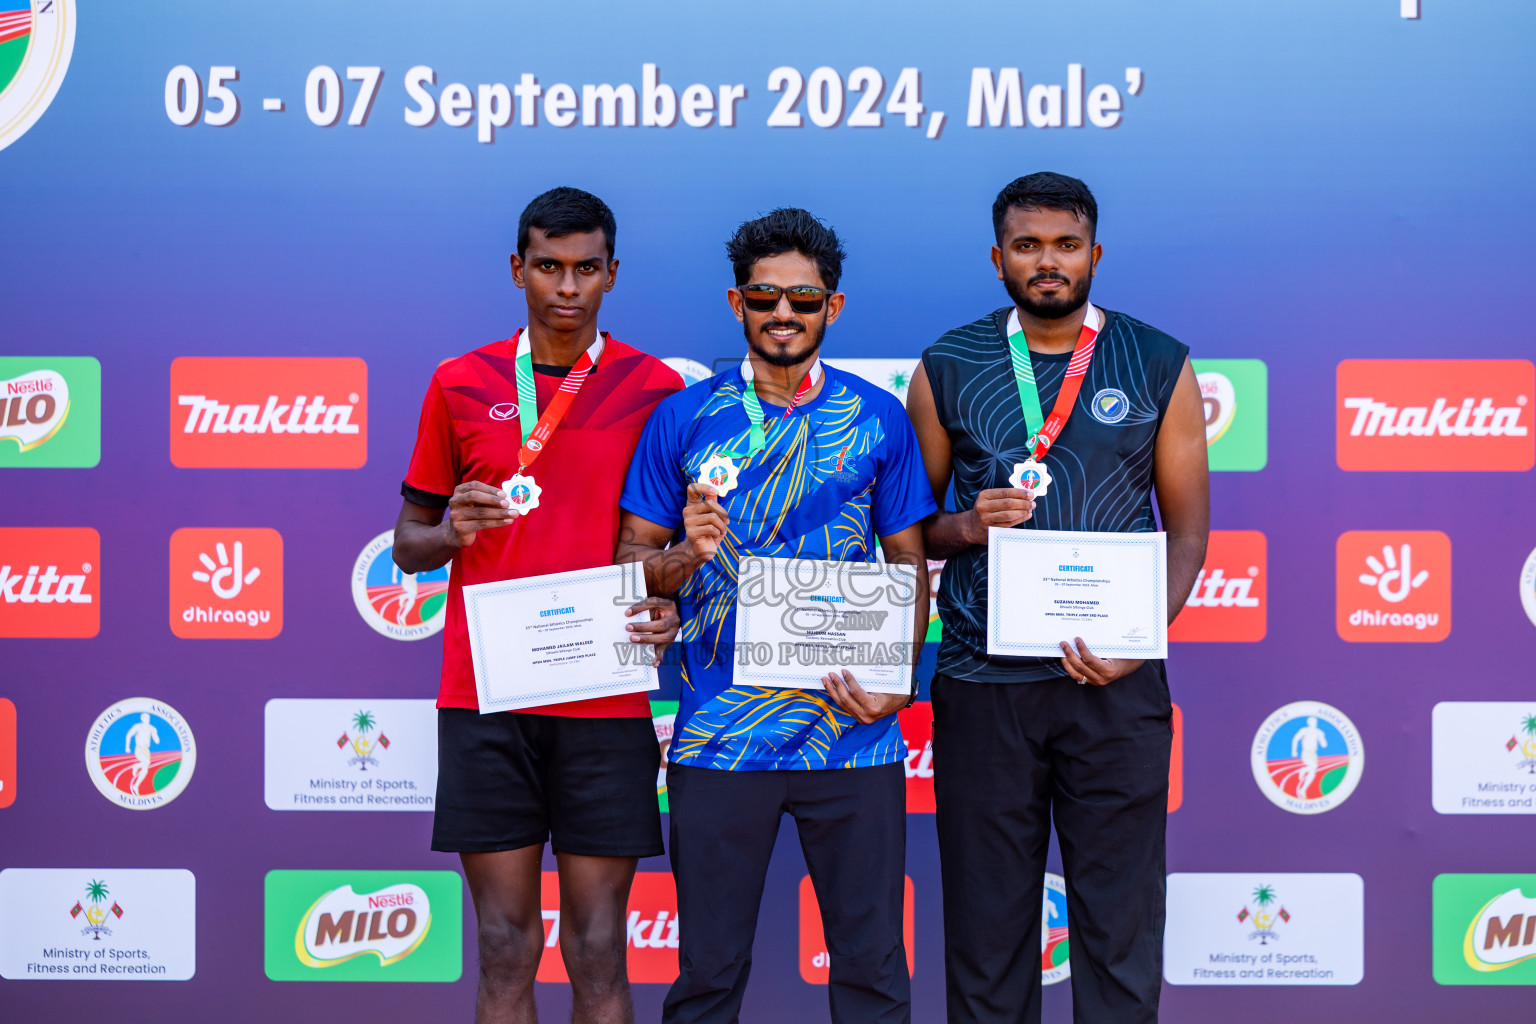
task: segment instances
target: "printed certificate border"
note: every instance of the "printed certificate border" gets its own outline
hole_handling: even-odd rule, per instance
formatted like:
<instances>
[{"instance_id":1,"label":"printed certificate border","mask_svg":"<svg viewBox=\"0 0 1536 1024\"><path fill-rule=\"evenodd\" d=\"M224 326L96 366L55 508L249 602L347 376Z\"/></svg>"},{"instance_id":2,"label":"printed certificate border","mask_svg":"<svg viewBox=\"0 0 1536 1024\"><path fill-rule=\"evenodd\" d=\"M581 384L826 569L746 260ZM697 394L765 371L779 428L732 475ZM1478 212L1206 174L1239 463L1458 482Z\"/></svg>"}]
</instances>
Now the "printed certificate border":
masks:
<instances>
[{"instance_id":1,"label":"printed certificate border","mask_svg":"<svg viewBox=\"0 0 1536 1024\"><path fill-rule=\"evenodd\" d=\"M1152 547L1155 553L1153 573L1156 596L1153 647L1098 644L1092 653L1101 656L1166 660L1167 644L1166 534L1160 531L1129 533L1100 533L1084 531L1056 531L990 527L989 532L988 557L988 581L999 578L1000 553L1004 544L1033 543L1079 543L1105 545L1113 547ZM1027 657L1061 657L1060 648L1053 643L1023 643L1004 641L998 635L1003 612L1002 603L989 583L987 618L988 654L993 655Z\"/></svg>"},{"instance_id":2,"label":"printed certificate border","mask_svg":"<svg viewBox=\"0 0 1536 1024\"><path fill-rule=\"evenodd\" d=\"M655 665L644 666L650 685L646 690L614 690L615 686L628 684L605 683L578 685L540 695L538 703L528 703L518 700L494 700L487 695L477 667L485 661L484 642L477 606L482 598L546 587L563 579L575 579L582 584L596 583L631 576L636 577L634 591L639 601L647 597L641 563L626 563L467 586L463 588L467 624L469 628L473 664L476 668L476 691L480 710L517 710L524 707L535 707L581 699L582 695L601 696L627 692L649 692L660 688ZM597 574L606 568L607 573Z\"/></svg>"},{"instance_id":3,"label":"printed certificate border","mask_svg":"<svg viewBox=\"0 0 1536 1024\"><path fill-rule=\"evenodd\" d=\"M757 665L741 666L739 662L733 669L733 685L773 686L767 680L779 680L796 685L792 688L815 689L807 684L807 675L800 673L774 672L765 667L760 672ZM770 556L752 555L743 557L743 562L749 558L765 564L772 561L787 562L809 562L840 567L838 573L844 572L843 566L874 566L880 574L898 571L911 572L915 586L917 568L889 563L849 560L841 561L807 558L775 558ZM738 566L735 641L739 650L741 645L753 642L750 633L750 616L743 615L740 597L742 579ZM907 608L901 619L901 644L911 644L916 616L915 609ZM880 693L895 692L884 689L887 684L875 684L882 687L875 691ZM741 675L743 667L747 669L748 675Z\"/></svg>"}]
</instances>

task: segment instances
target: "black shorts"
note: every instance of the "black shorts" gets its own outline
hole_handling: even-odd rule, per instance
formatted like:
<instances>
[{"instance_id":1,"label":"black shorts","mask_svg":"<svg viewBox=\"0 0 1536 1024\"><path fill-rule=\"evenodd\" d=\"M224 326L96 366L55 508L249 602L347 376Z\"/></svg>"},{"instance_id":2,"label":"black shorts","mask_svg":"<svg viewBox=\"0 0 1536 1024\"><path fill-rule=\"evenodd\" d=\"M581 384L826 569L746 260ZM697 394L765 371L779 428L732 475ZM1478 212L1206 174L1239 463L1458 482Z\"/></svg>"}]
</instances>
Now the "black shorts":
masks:
<instances>
[{"instance_id":1,"label":"black shorts","mask_svg":"<svg viewBox=\"0 0 1536 1024\"><path fill-rule=\"evenodd\" d=\"M577 718L507 712L482 715L475 709L440 708L438 724L438 781L431 849L444 852L495 852L542 844L552 836L555 851L584 856L645 857L663 854L657 788L660 748L650 718Z\"/></svg>"}]
</instances>

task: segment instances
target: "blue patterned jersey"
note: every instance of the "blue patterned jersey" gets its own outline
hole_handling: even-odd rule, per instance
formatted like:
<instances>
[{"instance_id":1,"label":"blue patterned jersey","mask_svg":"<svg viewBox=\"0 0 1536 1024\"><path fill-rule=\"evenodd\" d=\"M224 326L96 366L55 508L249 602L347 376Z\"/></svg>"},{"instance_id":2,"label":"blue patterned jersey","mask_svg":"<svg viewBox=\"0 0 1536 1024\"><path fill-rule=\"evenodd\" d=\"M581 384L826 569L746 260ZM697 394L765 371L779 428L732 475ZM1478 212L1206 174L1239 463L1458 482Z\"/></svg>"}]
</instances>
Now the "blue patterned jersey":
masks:
<instances>
[{"instance_id":1,"label":"blue patterned jersey","mask_svg":"<svg viewBox=\"0 0 1536 1024\"><path fill-rule=\"evenodd\" d=\"M668 759L689 766L739 770L824 769L887 764L907 755L895 715L866 726L836 707L822 691L732 685L738 562L745 555L863 562L872 559L876 537L898 533L936 511L914 432L903 407L892 395L856 376L824 365L825 379L817 398L785 417L781 408L766 404L766 448L749 458L736 457L739 485L721 500L730 520L729 534L714 558L694 573L679 595L684 683ZM689 483L698 477L701 464L715 454L747 451L749 423L741 401L743 378L738 367L662 400L648 421L628 473L620 507L658 525L679 529Z\"/></svg>"}]
</instances>

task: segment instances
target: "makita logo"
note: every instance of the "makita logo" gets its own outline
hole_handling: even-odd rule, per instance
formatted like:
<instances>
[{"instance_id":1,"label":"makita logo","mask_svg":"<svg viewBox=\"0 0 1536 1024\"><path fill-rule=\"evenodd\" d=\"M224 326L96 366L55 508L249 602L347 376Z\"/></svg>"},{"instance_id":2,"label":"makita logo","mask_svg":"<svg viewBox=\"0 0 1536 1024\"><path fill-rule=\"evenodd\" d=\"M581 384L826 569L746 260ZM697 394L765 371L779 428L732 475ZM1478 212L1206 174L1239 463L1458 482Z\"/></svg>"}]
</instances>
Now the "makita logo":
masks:
<instances>
[{"instance_id":1,"label":"makita logo","mask_svg":"<svg viewBox=\"0 0 1536 1024\"><path fill-rule=\"evenodd\" d=\"M1357 410L1349 431L1351 437L1431 437L1528 437L1528 427L1521 422L1527 397L1522 394L1514 406L1496 407L1491 398L1466 398L1457 403L1442 397L1436 398L1432 406L1396 407L1370 397L1350 397L1343 400L1344 408Z\"/></svg>"},{"instance_id":2,"label":"makita logo","mask_svg":"<svg viewBox=\"0 0 1536 1024\"><path fill-rule=\"evenodd\" d=\"M0 528L0 637L84 638L97 636L100 623L100 538L95 530L87 528L11 528Z\"/></svg>"},{"instance_id":3,"label":"makita logo","mask_svg":"<svg viewBox=\"0 0 1536 1024\"><path fill-rule=\"evenodd\" d=\"M932 731L933 723L932 706L929 701L918 701L911 707L898 712L899 728L908 751L904 764L908 813L934 813L935 806Z\"/></svg>"},{"instance_id":4,"label":"makita logo","mask_svg":"<svg viewBox=\"0 0 1536 1024\"><path fill-rule=\"evenodd\" d=\"M1338 466L1346 470L1383 471L1525 471L1536 465L1536 430L1532 430L1532 396L1536 394L1536 368L1529 360L1344 360L1338 366L1336 388L1336 438Z\"/></svg>"},{"instance_id":5,"label":"makita logo","mask_svg":"<svg viewBox=\"0 0 1536 1024\"><path fill-rule=\"evenodd\" d=\"M1185 607L1226 608L1234 607L1255 608L1260 606L1259 597L1251 595L1254 579L1258 574L1257 566L1249 568L1250 574L1228 578L1221 567L1200 570Z\"/></svg>"},{"instance_id":6,"label":"makita logo","mask_svg":"<svg viewBox=\"0 0 1536 1024\"><path fill-rule=\"evenodd\" d=\"M306 403L307 396L299 395L290 402L281 403L278 396L268 396L263 406L248 404L228 405L202 395L179 395L178 404L189 408L183 427L183 433L312 434L357 434L361 428L350 420L359 397L355 394L348 395L350 402L328 404L324 395L315 396Z\"/></svg>"},{"instance_id":7,"label":"makita logo","mask_svg":"<svg viewBox=\"0 0 1536 1024\"><path fill-rule=\"evenodd\" d=\"M171 367L170 414L170 451L172 463L183 468L245 467L256 468L358 468L365 464L367 453L367 367L363 360L352 358L189 358L176 358Z\"/></svg>"},{"instance_id":8,"label":"makita logo","mask_svg":"<svg viewBox=\"0 0 1536 1024\"><path fill-rule=\"evenodd\" d=\"M1267 541L1262 531L1217 531L1210 532L1206 558L1181 611L1170 627L1169 640L1181 642L1254 642L1264 639L1267 631L1266 599Z\"/></svg>"},{"instance_id":9,"label":"makita logo","mask_svg":"<svg viewBox=\"0 0 1536 1024\"><path fill-rule=\"evenodd\" d=\"M632 983L670 983L677 978L680 934L675 884L670 872L636 872L630 893L625 923L627 974ZM562 921L557 872L547 871L541 877L541 900L546 954L540 959L535 980L542 982L567 983L569 979L559 947Z\"/></svg>"},{"instance_id":10,"label":"makita logo","mask_svg":"<svg viewBox=\"0 0 1536 1024\"><path fill-rule=\"evenodd\" d=\"M92 595L85 592L86 580L93 567L87 564L82 566L80 572L59 574L57 565L49 565L40 573L38 564L29 566L24 573L13 570L11 565L0 565L0 596L6 604L58 603L91 604L94 600Z\"/></svg>"}]
</instances>

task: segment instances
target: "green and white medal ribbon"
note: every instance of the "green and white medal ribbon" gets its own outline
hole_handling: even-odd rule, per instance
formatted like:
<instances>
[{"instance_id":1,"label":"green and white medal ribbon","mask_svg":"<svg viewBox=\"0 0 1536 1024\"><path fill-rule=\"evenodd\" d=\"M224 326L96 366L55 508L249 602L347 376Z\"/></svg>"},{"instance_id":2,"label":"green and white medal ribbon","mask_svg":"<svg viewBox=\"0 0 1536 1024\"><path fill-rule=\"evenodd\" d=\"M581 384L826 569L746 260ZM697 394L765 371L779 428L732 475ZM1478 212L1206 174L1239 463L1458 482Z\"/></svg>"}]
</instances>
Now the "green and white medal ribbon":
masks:
<instances>
[{"instance_id":1,"label":"green and white medal ribbon","mask_svg":"<svg viewBox=\"0 0 1536 1024\"><path fill-rule=\"evenodd\" d=\"M1011 486L1028 490L1037 496L1045 495L1051 482L1050 473L1041 460L1061 433L1072 412L1093 354L1097 335L1105 322L1102 312L1088 302L1083 324L1049 418L1043 413L1028 344L1016 309L1011 311L1007 327L1010 358L1028 434L1026 461L1015 463L1009 481Z\"/></svg>"},{"instance_id":2,"label":"green and white medal ribbon","mask_svg":"<svg viewBox=\"0 0 1536 1024\"><path fill-rule=\"evenodd\" d=\"M742 404L750 425L747 449L717 454L704 461L700 467L699 482L711 485L719 496L723 496L736 487L739 470L732 457L749 459L766 446L766 431L764 425L764 413L754 387L755 373L749 356L744 359L741 368L743 383L741 394ZM822 363L818 357L799 385L783 415L786 419L820 381L823 375Z\"/></svg>"}]
</instances>

